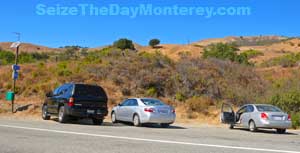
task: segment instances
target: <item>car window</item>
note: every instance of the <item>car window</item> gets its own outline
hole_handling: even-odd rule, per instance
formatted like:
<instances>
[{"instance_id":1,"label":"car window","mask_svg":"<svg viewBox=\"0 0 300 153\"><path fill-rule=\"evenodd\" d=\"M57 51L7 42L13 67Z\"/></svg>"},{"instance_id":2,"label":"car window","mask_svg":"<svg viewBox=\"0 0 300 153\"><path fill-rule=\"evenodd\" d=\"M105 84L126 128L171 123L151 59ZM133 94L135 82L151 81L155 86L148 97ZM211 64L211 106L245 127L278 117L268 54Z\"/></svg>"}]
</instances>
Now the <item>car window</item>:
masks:
<instances>
[{"instance_id":1,"label":"car window","mask_svg":"<svg viewBox=\"0 0 300 153\"><path fill-rule=\"evenodd\" d=\"M71 85L67 85L65 90L64 90L63 94L69 97L72 95L73 86Z\"/></svg>"},{"instance_id":2,"label":"car window","mask_svg":"<svg viewBox=\"0 0 300 153\"><path fill-rule=\"evenodd\" d=\"M138 103L136 99L131 99L130 102L130 104L128 105L133 106L138 106Z\"/></svg>"},{"instance_id":3,"label":"car window","mask_svg":"<svg viewBox=\"0 0 300 153\"><path fill-rule=\"evenodd\" d=\"M126 100L120 105L123 106L129 106L130 104L130 100Z\"/></svg>"},{"instance_id":4,"label":"car window","mask_svg":"<svg viewBox=\"0 0 300 153\"><path fill-rule=\"evenodd\" d=\"M256 107L259 112L280 112L282 111L278 108L274 106L268 105L257 105Z\"/></svg>"},{"instance_id":5,"label":"car window","mask_svg":"<svg viewBox=\"0 0 300 153\"><path fill-rule=\"evenodd\" d=\"M248 105L247 108L247 112L254 112L254 107L252 105Z\"/></svg>"},{"instance_id":6,"label":"car window","mask_svg":"<svg viewBox=\"0 0 300 153\"><path fill-rule=\"evenodd\" d=\"M58 95L60 90L61 86L57 88L53 91L53 93L54 95Z\"/></svg>"},{"instance_id":7,"label":"car window","mask_svg":"<svg viewBox=\"0 0 300 153\"><path fill-rule=\"evenodd\" d=\"M104 90L100 86L88 85L80 84L76 84L75 87L74 95L76 96L80 96L97 97L101 97L107 99L107 96Z\"/></svg>"},{"instance_id":8,"label":"car window","mask_svg":"<svg viewBox=\"0 0 300 153\"><path fill-rule=\"evenodd\" d=\"M67 85L63 85L60 89L59 88L58 95L62 95L67 92L68 88L67 89Z\"/></svg>"},{"instance_id":9,"label":"car window","mask_svg":"<svg viewBox=\"0 0 300 153\"><path fill-rule=\"evenodd\" d=\"M164 103L157 99L141 99L141 100L145 105L150 106L155 106L166 105Z\"/></svg>"}]
</instances>

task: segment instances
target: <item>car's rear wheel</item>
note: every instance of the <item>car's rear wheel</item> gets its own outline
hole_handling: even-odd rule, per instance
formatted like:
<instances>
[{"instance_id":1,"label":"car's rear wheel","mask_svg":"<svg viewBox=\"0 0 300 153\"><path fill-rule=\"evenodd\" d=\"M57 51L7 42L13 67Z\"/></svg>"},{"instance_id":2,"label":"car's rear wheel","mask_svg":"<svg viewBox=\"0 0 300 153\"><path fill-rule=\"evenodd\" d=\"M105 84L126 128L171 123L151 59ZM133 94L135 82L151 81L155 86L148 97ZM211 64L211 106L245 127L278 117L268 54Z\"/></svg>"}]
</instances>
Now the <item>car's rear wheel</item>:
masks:
<instances>
[{"instance_id":1,"label":"car's rear wheel","mask_svg":"<svg viewBox=\"0 0 300 153\"><path fill-rule=\"evenodd\" d=\"M167 123L166 123L162 123L159 125L163 128L167 128L171 125Z\"/></svg>"},{"instance_id":2,"label":"car's rear wheel","mask_svg":"<svg viewBox=\"0 0 300 153\"><path fill-rule=\"evenodd\" d=\"M111 117L112 123L118 123L118 120L117 120L115 112L112 112Z\"/></svg>"},{"instance_id":3,"label":"car's rear wheel","mask_svg":"<svg viewBox=\"0 0 300 153\"><path fill-rule=\"evenodd\" d=\"M133 118L133 122L134 126L138 127L141 126L140 119L138 115L136 113Z\"/></svg>"},{"instance_id":4,"label":"car's rear wheel","mask_svg":"<svg viewBox=\"0 0 300 153\"><path fill-rule=\"evenodd\" d=\"M93 118L92 121L93 119L93 124L96 125L102 125L103 123L103 119L99 119Z\"/></svg>"},{"instance_id":5,"label":"car's rear wheel","mask_svg":"<svg viewBox=\"0 0 300 153\"><path fill-rule=\"evenodd\" d=\"M66 123L68 121L68 117L65 112L65 107L63 106L62 105L59 109L58 117L58 121L61 123Z\"/></svg>"},{"instance_id":6,"label":"car's rear wheel","mask_svg":"<svg viewBox=\"0 0 300 153\"><path fill-rule=\"evenodd\" d=\"M286 133L286 129L276 129L276 130L278 134L282 134Z\"/></svg>"},{"instance_id":7,"label":"car's rear wheel","mask_svg":"<svg viewBox=\"0 0 300 153\"><path fill-rule=\"evenodd\" d=\"M255 123L252 119L249 123L249 130L252 132L256 132L257 130L257 128Z\"/></svg>"},{"instance_id":8,"label":"car's rear wheel","mask_svg":"<svg viewBox=\"0 0 300 153\"><path fill-rule=\"evenodd\" d=\"M47 105L44 105L42 108L42 116L43 120L49 120L51 117L48 113L47 109L48 111Z\"/></svg>"}]
</instances>

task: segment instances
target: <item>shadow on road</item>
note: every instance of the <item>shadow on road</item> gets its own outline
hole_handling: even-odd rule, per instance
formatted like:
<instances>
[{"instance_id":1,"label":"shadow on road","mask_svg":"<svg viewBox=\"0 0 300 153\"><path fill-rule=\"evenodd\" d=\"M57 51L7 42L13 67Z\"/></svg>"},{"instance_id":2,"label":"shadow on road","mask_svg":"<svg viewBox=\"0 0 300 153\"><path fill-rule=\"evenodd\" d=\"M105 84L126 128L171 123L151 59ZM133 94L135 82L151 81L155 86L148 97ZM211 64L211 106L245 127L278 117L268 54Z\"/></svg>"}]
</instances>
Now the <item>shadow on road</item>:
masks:
<instances>
[{"instance_id":1,"label":"shadow on road","mask_svg":"<svg viewBox=\"0 0 300 153\"><path fill-rule=\"evenodd\" d=\"M65 124L70 124L87 125L94 125L91 119L70 119L68 123ZM170 129L187 129L183 127L170 125L168 128L163 128L158 124L143 124L142 128L153 128ZM124 122L118 123L114 123L114 124L110 122L102 122L104 123L100 126L133 126L133 124L132 123ZM53 121L58 122L58 118L52 118L51 120ZM100 125L96 125L94 126L98 126Z\"/></svg>"},{"instance_id":2,"label":"shadow on road","mask_svg":"<svg viewBox=\"0 0 300 153\"><path fill-rule=\"evenodd\" d=\"M23 111L28 110L31 105L32 107L32 104L28 104L26 105L17 107L15 111L13 112Z\"/></svg>"},{"instance_id":3,"label":"shadow on road","mask_svg":"<svg viewBox=\"0 0 300 153\"><path fill-rule=\"evenodd\" d=\"M275 131L277 130L271 129L259 129L255 132L254 133L268 134L272 134L285 135L299 135L296 133L292 133L287 131L285 134L279 134ZM240 128L235 128L232 130L238 130L250 132L248 129Z\"/></svg>"}]
</instances>

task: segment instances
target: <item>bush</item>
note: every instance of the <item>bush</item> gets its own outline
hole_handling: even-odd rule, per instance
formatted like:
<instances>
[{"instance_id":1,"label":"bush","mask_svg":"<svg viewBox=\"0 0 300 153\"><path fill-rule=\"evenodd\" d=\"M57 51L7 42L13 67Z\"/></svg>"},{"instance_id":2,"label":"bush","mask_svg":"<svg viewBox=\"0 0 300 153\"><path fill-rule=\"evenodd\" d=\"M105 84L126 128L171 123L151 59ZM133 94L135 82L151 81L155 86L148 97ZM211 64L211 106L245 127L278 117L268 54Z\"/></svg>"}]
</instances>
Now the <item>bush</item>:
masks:
<instances>
[{"instance_id":1,"label":"bush","mask_svg":"<svg viewBox=\"0 0 300 153\"><path fill-rule=\"evenodd\" d=\"M229 60L233 62L236 62L244 64L251 64L248 62L248 58L245 54L239 55L237 54L238 48L235 44L230 44L219 43L215 44L212 44L204 48L203 57L204 58L215 58L225 60Z\"/></svg>"},{"instance_id":2,"label":"bush","mask_svg":"<svg viewBox=\"0 0 300 153\"><path fill-rule=\"evenodd\" d=\"M149 46L152 46L150 47L155 48L155 46L159 45L160 44L160 40L158 39L151 39L149 42Z\"/></svg>"},{"instance_id":3,"label":"bush","mask_svg":"<svg viewBox=\"0 0 300 153\"><path fill-rule=\"evenodd\" d=\"M133 40L125 39L127 38L123 38L118 40L113 43L113 46L122 50L129 49L134 50L135 48L134 49L134 45L132 41Z\"/></svg>"},{"instance_id":4,"label":"bush","mask_svg":"<svg viewBox=\"0 0 300 153\"><path fill-rule=\"evenodd\" d=\"M248 59L257 57L258 56L263 56L264 54L265 53L255 50L252 49L245 51L239 55L243 55L247 57Z\"/></svg>"},{"instance_id":5,"label":"bush","mask_svg":"<svg viewBox=\"0 0 300 153\"><path fill-rule=\"evenodd\" d=\"M157 95L157 89L154 87L150 87L147 91L147 93L146 91L147 96L156 97Z\"/></svg>"},{"instance_id":6,"label":"bush","mask_svg":"<svg viewBox=\"0 0 300 153\"><path fill-rule=\"evenodd\" d=\"M5 64L10 64L14 63L15 57L14 53L9 51L0 51L0 57L1 63L0 64L7 65Z\"/></svg>"},{"instance_id":7,"label":"bush","mask_svg":"<svg viewBox=\"0 0 300 153\"><path fill-rule=\"evenodd\" d=\"M290 90L292 91L278 93L273 96L272 97L270 102L272 102L270 103L279 107L285 111L288 112L300 112L300 90Z\"/></svg>"},{"instance_id":8,"label":"bush","mask_svg":"<svg viewBox=\"0 0 300 153\"><path fill-rule=\"evenodd\" d=\"M292 128L296 129L300 127L300 113L299 112L297 113L291 113L292 127Z\"/></svg>"},{"instance_id":9,"label":"bush","mask_svg":"<svg viewBox=\"0 0 300 153\"><path fill-rule=\"evenodd\" d=\"M300 53L295 54L293 53L279 57L274 58L269 60L262 63L262 66L267 67L274 66L291 67L295 66L298 61L299 63L300 59Z\"/></svg>"},{"instance_id":10,"label":"bush","mask_svg":"<svg viewBox=\"0 0 300 153\"><path fill-rule=\"evenodd\" d=\"M214 104L213 100L208 97L195 97L191 98L186 101L186 106L187 104L188 111L196 112L200 113L209 114L209 112L208 108L213 105L214 105Z\"/></svg>"}]
</instances>

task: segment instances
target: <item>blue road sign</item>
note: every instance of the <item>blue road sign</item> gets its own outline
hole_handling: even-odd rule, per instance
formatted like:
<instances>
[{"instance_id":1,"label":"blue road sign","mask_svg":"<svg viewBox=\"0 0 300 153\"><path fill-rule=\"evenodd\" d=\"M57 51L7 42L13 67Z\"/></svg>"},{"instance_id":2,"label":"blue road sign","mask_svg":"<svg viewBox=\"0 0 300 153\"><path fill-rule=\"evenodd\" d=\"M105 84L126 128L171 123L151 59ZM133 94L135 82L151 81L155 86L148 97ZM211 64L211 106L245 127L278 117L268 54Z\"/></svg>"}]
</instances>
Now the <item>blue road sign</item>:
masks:
<instances>
[{"instance_id":1,"label":"blue road sign","mask_svg":"<svg viewBox=\"0 0 300 153\"><path fill-rule=\"evenodd\" d=\"M15 71L19 71L20 70L20 66L18 65L14 65L16 64L12 65L12 69Z\"/></svg>"},{"instance_id":2,"label":"blue road sign","mask_svg":"<svg viewBox=\"0 0 300 153\"><path fill-rule=\"evenodd\" d=\"M13 71L12 76L13 79L16 80L18 79L18 72L17 71Z\"/></svg>"}]
</instances>

